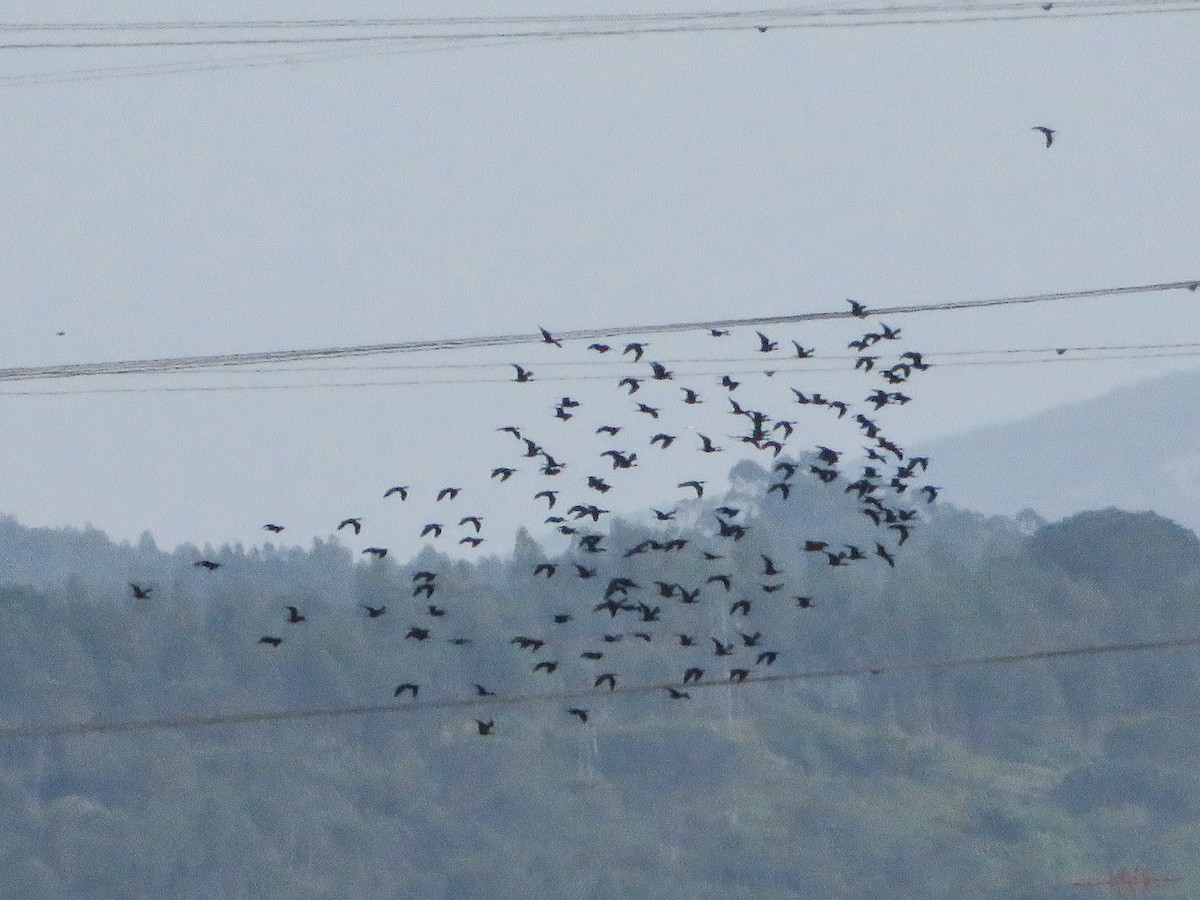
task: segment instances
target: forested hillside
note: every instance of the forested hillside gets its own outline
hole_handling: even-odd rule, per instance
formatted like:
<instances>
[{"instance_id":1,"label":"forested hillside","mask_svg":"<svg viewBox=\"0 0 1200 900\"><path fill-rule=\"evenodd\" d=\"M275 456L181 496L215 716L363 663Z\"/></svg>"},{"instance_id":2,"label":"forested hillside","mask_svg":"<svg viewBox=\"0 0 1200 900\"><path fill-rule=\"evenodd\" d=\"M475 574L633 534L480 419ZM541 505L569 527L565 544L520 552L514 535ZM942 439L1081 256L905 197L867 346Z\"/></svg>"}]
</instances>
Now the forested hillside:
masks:
<instances>
[{"instance_id":1,"label":"forested hillside","mask_svg":"<svg viewBox=\"0 0 1200 900\"><path fill-rule=\"evenodd\" d=\"M0 894L27 897L829 897L1048 898L1080 896L1070 882L1134 864L1181 878L1156 890L1181 897L1200 875L1195 849L1200 797L1194 697L1200 658L1189 648L932 668L923 662L1200 634L1200 543L1192 533L1156 515L1100 510L1055 523L989 518L932 503L892 566L838 566L802 548L815 530L852 536L862 526L816 488L797 505L767 493L770 474L746 462L735 473L733 494L691 509L684 524L614 522L598 584L619 566L638 586L630 598L660 609L651 620L593 610L600 589L532 573L538 565L575 566L523 534L511 554L470 565L425 551L412 561L358 561L334 541L300 548L157 548L148 536L136 546L114 545L98 532L34 530L0 519L0 720L4 727L393 703L396 711L267 723L16 738L0 740ZM747 533L709 566L670 552L624 556L614 549L677 539L712 547L712 506L738 506ZM664 690L592 690L594 674L613 670L622 689L680 682L686 654L677 637L690 629L709 660L703 682L675 700ZM765 555L786 587L731 615L738 594L708 580L717 568L735 584L762 582ZM725 674L711 648L728 639L734 663L754 672L743 685L707 683ZM657 590L654 582L704 587L694 605ZM552 640L551 657L512 645L514 635ZM437 572L436 593L413 597L414 574ZM420 684L419 698L392 696L400 683ZM602 661L580 660L578 650L603 645ZM755 677L808 673L814 676L755 683ZM772 666L755 660L763 648L779 654ZM531 671L550 657L557 671Z\"/></svg>"}]
</instances>

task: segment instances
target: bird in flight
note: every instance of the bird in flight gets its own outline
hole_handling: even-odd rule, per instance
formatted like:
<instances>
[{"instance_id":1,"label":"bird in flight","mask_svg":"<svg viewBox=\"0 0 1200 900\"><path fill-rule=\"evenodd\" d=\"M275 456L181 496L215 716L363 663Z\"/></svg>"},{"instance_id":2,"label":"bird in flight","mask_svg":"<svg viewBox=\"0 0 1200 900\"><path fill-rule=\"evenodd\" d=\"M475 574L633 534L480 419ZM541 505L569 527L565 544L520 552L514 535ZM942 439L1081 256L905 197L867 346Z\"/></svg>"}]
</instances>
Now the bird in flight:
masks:
<instances>
[{"instance_id":1,"label":"bird in flight","mask_svg":"<svg viewBox=\"0 0 1200 900\"><path fill-rule=\"evenodd\" d=\"M362 524L360 518L346 518L340 522L336 529L339 531L347 527L352 527L356 535L361 532Z\"/></svg>"},{"instance_id":2,"label":"bird in flight","mask_svg":"<svg viewBox=\"0 0 1200 900\"><path fill-rule=\"evenodd\" d=\"M201 567L206 569L209 571L214 571L220 567L220 563L210 560L201 560L192 564L196 567Z\"/></svg>"},{"instance_id":3,"label":"bird in flight","mask_svg":"<svg viewBox=\"0 0 1200 900\"><path fill-rule=\"evenodd\" d=\"M562 347L561 342L553 337L553 336L547 329L540 327L539 328L544 343L551 344L560 348Z\"/></svg>"},{"instance_id":4,"label":"bird in flight","mask_svg":"<svg viewBox=\"0 0 1200 900\"><path fill-rule=\"evenodd\" d=\"M498 467L492 470L491 475L492 478L499 478L501 482L506 481L514 474L516 470L508 467Z\"/></svg>"},{"instance_id":5,"label":"bird in flight","mask_svg":"<svg viewBox=\"0 0 1200 900\"><path fill-rule=\"evenodd\" d=\"M495 726L494 719L484 720L475 719L477 730L479 735L484 736L492 734Z\"/></svg>"},{"instance_id":6,"label":"bird in flight","mask_svg":"<svg viewBox=\"0 0 1200 900\"><path fill-rule=\"evenodd\" d=\"M415 700L419 689L419 685L412 683L404 683L397 686L394 691L394 697L401 697L405 691L409 691Z\"/></svg>"},{"instance_id":7,"label":"bird in flight","mask_svg":"<svg viewBox=\"0 0 1200 900\"><path fill-rule=\"evenodd\" d=\"M134 583L129 583L130 587L132 590L134 598L139 599L148 599L153 589L152 587L148 587L144 588Z\"/></svg>"},{"instance_id":8,"label":"bird in flight","mask_svg":"<svg viewBox=\"0 0 1200 900\"><path fill-rule=\"evenodd\" d=\"M398 485L389 488L384 495L385 499L394 494L399 494L402 501L407 499L408 493L408 486L404 485Z\"/></svg>"},{"instance_id":9,"label":"bird in flight","mask_svg":"<svg viewBox=\"0 0 1200 900\"><path fill-rule=\"evenodd\" d=\"M284 530L284 526L272 523L268 523L263 526L263 530L266 530L272 533L277 534Z\"/></svg>"},{"instance_id":10,"label":"bird in flight","mask_svg":"<svg viewBox=\"0 0 1200 900\"><path fill-rule=\"evenodd\" d=\"M263 636L258 641L259 644L264 644L276 648L282 644L282 638L271 636Z\"/></svg>"},{"instance_id":11,"label":"bird in flight","mask_svg":"<svg viewBox=\"0 0 1200 900\"><path fill-rule=\"evenodd\" d=\"M516 370L516 382L521 383L525 383L531 381L533 378L533 372L524 368L517 364L511 364Z\"/></svg>"},{"instance_id":12,"label":"bird in flight","mask_svg":"<svg viewBox=\"0 0 1200 900\"><path fill-rule=\"evenodd\" d=\"M444 499L455 499L460 492L462 488L454 487L446 487L438 491L435 502L439 502Z\"/></svg>"},{"instance_id":13,"label":"bird in flight","mask_svg":"<svg viewBox=\"0 0 1200 900\"><path fill-rule=\"evenodd\" d=\"M690 487L695 490L698 498L703 497L703 484L704 482L696 480L691 480L689 481L682 482L677 485L680 488Z\"/></svg>"},{"instance_id":14,"label":"bird in flight","mask_svg":"<svg viewBox=\"0 0 1200 900\"><path fill-rule=\"evenodd\" d=\"M369 618L377 618L386 613L387 607L384 605L377 607L373 607L369 605L362 604L363 607L368 613Z\"/></svg>"},{"instance_id":15,"label":"bird in flight","mask_svg":"<svg viewBox=\"0 0 1200 900\"><path fill-rule=\"evenodd\" d=\"M1044 135L1046 148L1049 148L1053 142L1053 136L1057 130L1044 126L1033 126L1030 130L1035 130L1040 132Z\"/></svg>"},{"instance_id":16,"label":"bird in flight","mask_svg":"<svg viewBox=\"0 0 1200 900\"><path fill-rule=\"evenodd\" d=\"M374 547L370 547L361 551L362 554L368 554L373 556L377 559L381 559L387 556L388 552L387 548Z\"/></svg>"},{"instance_id":17,"label":"bird in flight","mask_svg":"<svg viewBox=\"0 0 1200 900\"><path fill-rule=\"evenodd\" d=\"M588 720L588 709L573 707L566 710L569 714L578 718L581 724L586 724Z\"/></svg>"},{"instance_id":18,"label":"bird in flight","mask_svg":"<svg viewBox=\"0 0 1200 900\"><path fill-rule=\"evenodd\" d=\"M287 621L290 623L294 624L306 621L306 617L300 613L297 607L293 606L285 606L289 614Z\"/></svg>"},{"instance_id":19,"label":"bird in flight","mask_svg":"<svg viewBox=\"0 0 1200 900\"><path fill-rule=\"evenodd\" d=\"M625 348L622 354L623 356L632 352L635 356L635 363L640 361L645 350L645 343L631 342Z\"/></svg>"}]
</instances>

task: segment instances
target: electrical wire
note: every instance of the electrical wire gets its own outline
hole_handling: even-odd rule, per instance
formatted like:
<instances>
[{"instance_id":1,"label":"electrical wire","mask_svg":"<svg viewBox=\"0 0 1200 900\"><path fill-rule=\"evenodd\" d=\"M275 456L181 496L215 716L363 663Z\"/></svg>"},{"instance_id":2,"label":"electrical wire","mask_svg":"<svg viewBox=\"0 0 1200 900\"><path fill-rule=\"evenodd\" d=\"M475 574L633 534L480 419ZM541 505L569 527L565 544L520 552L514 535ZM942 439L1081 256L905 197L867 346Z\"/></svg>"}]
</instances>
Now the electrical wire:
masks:
<instances>
[{"instance_id":1,"label":"electrical wire","mask_svg":"<svg viewBox=\"0 0 1200 900\"><path fill-rule=\"evenodd\" d=\"M977 666L1018 664L1040 660L1189 648L1200 645L1200 635L1147 641L1078 646L930 660L917 660L776 674L752 675L739 682L720 679L705 679L687 684L678 681L621 686L610 689L588 688L568 691L458 698L407 703L365 704L227 713L169 716L141 719L84 721L0 726L0 741L67 736L158 731L251 724L281 724L306 720L354 717L377 714L490 707L507 707L622 695L661 693L668 689L685 690L837 679L876 677L920 671L941 671Z\"/></svg>"},{"instance_id":2,"label":"electrical wire","mask_svg":"<svg viewBox=\"0 0 1200 900\"><path fill-rule=\"evenodd\" d=\"M284 391L297 390L467 386L514 383L511 377L495 378L420 379L394 379L367 381L339 381L272 384L268 383L112 388L86 388L11 390L0 389L0 397L22 397L137 394L160 393L216 393L254 391ZM1141 359L1200 358L1199 349L1165 353L1132 353L1091 356L1056 356L1029 359L960 360L936 363L936 369L953 368L1033 365L1039 364L1124 361ZM793 359L789 364L754 368L723 368L719 370L676 372L677 378L765 375L770 378L780 374L802 373L806 374L849 373L845 367L816 367L799 364ZM614 375L609 373L589 375L555 375L533 378L534 382L555 384L610 380ZM253 370L257 372L267 372L271 370Z\"/></svg>"},{"instance_id":3,"label":"electrical wire","mask_svg":"<svg viewBox=\"0 0 1200 900\"><path fill-rule=\"evenodd\" d=\"M1116 0L1105 2L1061 0L1057 3L1026 2L987 4L964 3L784 9L719 13L517 17L468 17L433 19L378 19L109 23L10 23L0 26L0 32L20 33L53 32L231 30L327 29L485 25L541 23L550 27L517 32L449 33L416 33L405 35L366 35L355 38L359 43L349 48L346 38L292 38L293 43L310 46L340 42L340 48L315 52L181 60L157 64L118 66L0 76L0 88L286 65L292 66L383 55L509 45L545 40L557 41L638 34L812 28L840 28L1072 19L1200 11L1197 0ZM173 46L243 46L265 41L160 42L70 42L12 43L10 49L48 49L159 48ZM565 29L567 23L600 23L602 27ZM673 26L654 25L674 19ZM265 43L283 43L278 38ZM395 46L398 41L412 46Z\"/></svg>"},{"instance_id":4,"label":"electrical wire","mask_svg":"<svg viewBox=\"0 0 1200 900\"><path fill-rule=\"evenodd\" d=\"M97 375L138 374L292 362L442 350L539 344L544 342L540 334L509 334L367 345L118 361L0 369L0 381L12 381ZM866 312L875 317L930 312L956 311L1057 301L1152 293L1183 289L1195 292L1200 285L1200 280L1174 282L1051 293L979 300L868 308ZM572 330L554 333L555 339L561 341L593 340L623 336L674 333L849 319L855 314L847 310L774 316Z\"/></svg>"}]
</instances>

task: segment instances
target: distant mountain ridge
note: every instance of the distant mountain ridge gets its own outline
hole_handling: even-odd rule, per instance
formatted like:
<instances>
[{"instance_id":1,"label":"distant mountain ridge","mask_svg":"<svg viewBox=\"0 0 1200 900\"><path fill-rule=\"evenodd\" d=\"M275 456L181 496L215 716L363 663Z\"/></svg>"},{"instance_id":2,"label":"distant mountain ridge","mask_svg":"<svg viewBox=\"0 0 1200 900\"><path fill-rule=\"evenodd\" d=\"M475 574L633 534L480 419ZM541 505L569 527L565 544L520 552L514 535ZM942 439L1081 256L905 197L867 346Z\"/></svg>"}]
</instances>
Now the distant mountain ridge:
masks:
<instances>
[{"instance_id":1,"label":"distant mountain ridge","mask_svg":"<svg viewBox=\"0 0 1200 900\"><path fill-rule=\"evenodd\" d=\"M985 512L1013 514L1028 507L1050 520L1084 510L1113 506L1134 511L1152 510L1200 532L1200 371L1192 370L1121 388L1093 399L1051 409L1018 421L977 429L931 442L920 449L931 457L930 479L945 488L942 496L948 503Z\"/></svg>"}]
</instances>

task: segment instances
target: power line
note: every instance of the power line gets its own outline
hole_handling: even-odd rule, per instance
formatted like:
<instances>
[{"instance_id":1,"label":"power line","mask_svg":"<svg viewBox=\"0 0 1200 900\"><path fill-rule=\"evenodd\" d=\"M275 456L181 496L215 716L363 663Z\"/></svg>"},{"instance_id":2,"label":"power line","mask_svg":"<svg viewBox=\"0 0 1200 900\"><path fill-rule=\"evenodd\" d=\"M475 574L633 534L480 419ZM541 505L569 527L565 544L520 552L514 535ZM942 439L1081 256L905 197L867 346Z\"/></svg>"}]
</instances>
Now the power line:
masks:
<instances>
[{"instance_id":1,"label":"power line","mask_svg":"<svg viewBox=\"0 0 1200 900\"><path fill-rule=\"evenodd\" d=\"M788 10L768 10L730 14L690 14L692 18L739 15L743 22L689 24L689 14L659 14L658 20L674 17L683 23L666 27L619 27L613 24L591 29L567 29L562 26L569 22L620 20L654 22L654 15L638 16L542 17L486 17L415 20L327 20L255 22L98 23L10 23L6 29L12 32L61 31L219 29L223 30L375 27L400 25L406 21L428 25L469 24L530 21L555 23L550 29L506 32L362 36L357 44L328 47L321 51L172 61L167 63L67 70L0 77L0 88L286 65L310 64L374 56L504 46L547 40L556 41L654 33L736 31L807 28L841 28L1055 20L1199 11L1197 0L1117 0L1107 3L1062 1L1055 3L1028 2L984 5L974 4L906 5L795 10L790 14L808 17L802 21L772 19ZM135 44L43 42L36 49L68 48L83 50L130 46L147 48L176 46L163 41ZM301 45L320 46L330 41L296 40ZM35 49L33 44L14 44L12 49ZM225 46L244 45L252 42L225 42Z\"/></svg>"},{"instance_id":2,"label":"power line","mask_svg":"<svg viewBox=\"0 0 1200 900\"><path fill-rule=\"evenodd\" d=\"M512 377L439 379L434 378L361 381L314 381L272 384L268 383L107 388L79 388L28 390L0 390L0 397L21 397L179 393L223 393L257 391L289 391L298 390L465 386L513 383ZM1132 353L1101 355L1056 355L1043 358L1020 359L960 360L936 363L936 368L983 368L997 366L1124 361L1144 359L1200 358L1200 348L1191 350L1161 353ZM816 367L799 364L794 358L786 364L765 368L761 365L754 368L725 368L704 372L675 372L678 378L769 375L799 373L808 374L849 373L845 367ZM552 384L610 380L613 373L585 375L554 375L534 378L534 382ZM332 368L326 371L337 372L342 368ZM257 372L268 372L272 370L253 370ZM274 370L284 374L288 370Z\"/></svg>"},{"instance_id":3,"label":"power line","mask_svg":"<svg viewBox=\"0 0 1200 900\"><path fill-rule=\"evenodd\" d=\"M188 371L215 368L444 350L538 344L543 342L542 336L534 334L511 334L352 346L118 361L0 369L0 381L12 381L86 376ZM1162 292L1181 289L1197 291L1200 280L1175 282L1029 295L981 300L870 308L867 313L877 317L927 312L956 311L1002 306ZM594 340L614 337L792 324L853 318L854 314L848 310L774 316L572 330L555 333L556 339L562 341Z\"/></svg>"},{"instance_id":4,"label":"power line","mask_svg":"<svg viewBox=\"0 0 1200 900\"><path fill-rule=\"evenodd\" d=\"M501 39L550 39L743 30L754 28L849 27L873 24L937 24L1031 18L1065 18L1196 11L1196 0L1064 0L1048 9L1038 0L986 4L965 2L780 8L743 11L598 15L462 17L375 19L108 23L9 23L3 30L11 33L137 31L153 33L222 31L265 32L284 30L328 33L263 36L100 39L63 39L0 43L0 50L105 49L253 46L323 46L388 42L425 41L468 42ZM383 33L343 34L348 29Z\"/></svg>"},{"instance_id":5,"label":"power line","mask_svg":"<svg viewBox=\"0 0 1200 900\"><path fill-rule=\"evenodd\" d=\"M199 715L183 715L142 719L78 721L74 722L0 726L0 741L65 736L174 730L228 725L277 724L307 720L353 717L376 714L474 708L495 706L508 707L621 695L660 693L670 688L690 690L756 684L779 684L805 681L873 677L918 671L946 670L985 665L1009 665L1034 661L1110 654L1180 649L1200 645L1199 635L1148 641L1090 645L931 660L919 660L778 674L751 675L740 682L715 679L705 679L687 684L675 682L621 686L612 689L588 688L569 691L459 698L398 704L365 704Z\"/></svg>"}]
</instances>

